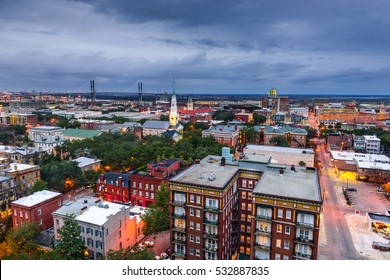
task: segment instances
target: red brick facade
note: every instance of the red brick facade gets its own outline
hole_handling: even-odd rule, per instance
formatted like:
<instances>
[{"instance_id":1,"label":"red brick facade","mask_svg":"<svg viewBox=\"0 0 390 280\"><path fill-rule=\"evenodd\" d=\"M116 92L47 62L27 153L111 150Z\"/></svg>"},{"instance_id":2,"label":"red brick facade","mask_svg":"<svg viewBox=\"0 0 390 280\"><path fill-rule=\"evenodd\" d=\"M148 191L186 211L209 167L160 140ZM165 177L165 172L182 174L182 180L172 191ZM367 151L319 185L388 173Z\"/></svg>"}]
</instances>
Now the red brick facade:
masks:
<instances>
[{"instance_id":1,"label":"red brick facade","mask_svg":"<svg viewBox=\"0 0 390 280\"><path fill-rule=\"evenodd\" d=\"M47 229L53 227L53 220L52 213L62 206L63 198L63 194L58 193L58 195L38 203L31 205L25 205L22 203L22 199L13 202L11 204L13 228L18 228L24 223L37 223L39 226L39 230L42 231ZM29 197L25 197L24 199L28 199ZM34 196L34 194L30 196Z\"/></svg>"}]
</instances>

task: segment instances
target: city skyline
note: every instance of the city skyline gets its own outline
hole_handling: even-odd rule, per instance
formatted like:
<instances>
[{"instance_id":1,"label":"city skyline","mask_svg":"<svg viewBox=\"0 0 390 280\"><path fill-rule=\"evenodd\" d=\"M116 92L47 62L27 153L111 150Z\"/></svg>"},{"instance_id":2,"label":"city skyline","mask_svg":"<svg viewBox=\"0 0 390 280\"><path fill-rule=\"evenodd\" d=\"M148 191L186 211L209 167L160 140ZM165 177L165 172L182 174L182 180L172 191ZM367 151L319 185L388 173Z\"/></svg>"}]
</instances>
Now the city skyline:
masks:
<instances>
[{"instance_id":1,"label":"city skyline","mask_svg":"<svg viewBox=\"0 0 390 280\"><path fill-rule=\"evenodd\" d=\"M187 3L176 1L149 3L126 1L53 1L41 0L32 2L23 0L13 1L2 1L0 12L1 42L0 91L54 91L89 92L89 80L96 80L96 92L136 92L137 81L142 81L144 92L172 92L172 77L175 77L178 93L201 94L211 93L264 94L272 87L276 87L282 95L299 94L357 94L388 95L390 86L389 77L390 40L388 36L390 25L387 15L390 11L390 6L385 0L373 1L317 1L308 3L300 0L293 3L282 1L225 1L223 6L220 2L194 1Z\"/></svg>"}]
</instances>

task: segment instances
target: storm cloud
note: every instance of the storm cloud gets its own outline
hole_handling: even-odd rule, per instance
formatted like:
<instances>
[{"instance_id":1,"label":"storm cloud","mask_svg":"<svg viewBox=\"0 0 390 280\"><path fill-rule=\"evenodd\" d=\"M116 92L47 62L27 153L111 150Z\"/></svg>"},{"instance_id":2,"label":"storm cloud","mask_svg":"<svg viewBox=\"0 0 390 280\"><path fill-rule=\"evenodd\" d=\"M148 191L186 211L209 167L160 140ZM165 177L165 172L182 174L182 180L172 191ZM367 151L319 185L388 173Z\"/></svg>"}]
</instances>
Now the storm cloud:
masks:
<instances>
[{"instance_id":1,"label":"storm cloud","mask_svg":"<svg viewBox=\"0 0 390 280\"><path fill-rule=\"evenodd\" d=\"M387 0L373 0L286 1L282 0L212 1L201 0L131 1L83 0L76 1L54 0L3 0L0 4L0 90L9 91L29 90L48 91L88 91L89 80L94 78L97 91L136 91L138 80L143 82L145 92L170 92L172 88L172 78L176 79L176 91L184 93L210 93L265 94L270 87L277 87L282 94L309 93L389 94L390 80L390 5Z\"/></svg>"}]
</instances>

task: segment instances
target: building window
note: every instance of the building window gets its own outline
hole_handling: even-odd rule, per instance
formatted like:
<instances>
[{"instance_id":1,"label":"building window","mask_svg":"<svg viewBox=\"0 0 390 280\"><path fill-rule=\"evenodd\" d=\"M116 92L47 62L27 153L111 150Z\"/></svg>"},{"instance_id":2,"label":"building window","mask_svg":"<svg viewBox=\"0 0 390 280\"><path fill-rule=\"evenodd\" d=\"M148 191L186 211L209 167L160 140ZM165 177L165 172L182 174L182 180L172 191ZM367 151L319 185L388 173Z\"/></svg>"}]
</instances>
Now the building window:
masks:
<instances>
[{"instance_id":1,"label":"building window","mask_svg":"<svg viewBox=\"0 0 390 280\"><path fill-rule=\"evenodd\" d=\"M246 237L246 243L250 245L251 239L250 237Z\"/></svg>"},{"instance_id":2,"label":"building window","mask_svg":"<svg viewBox=\"0 0 390 280\"><path fill-rule=\"evenodd\" d=\"M281 239L276 239L276 247L281 248Z\"/></svg>"},{"instance_id":3,"label":"building window","mask_svg":"<svg viewBox=\"0 0 390 280\"><path fill-rule=\"evenodd\" d=\"M99 241L94 242L96 243L96 248L101 249L102 249L102 243L103 242Z\"/></svg>"},{"instance_id":4,"label":"building window","mask_svg":"<svg viewBox=\"0 0 390 280\"><path fill-rule=\"evenodd\" d=\"M252 204L250 203L247 204L247 209L248 211L252 211Z\"/></svg>"},{"instance_id":5,"label":"building window","mask_svg":"<svg viewBox=\"0 0 390 280\"><path fill-rule=\"evenodd\" d=\"M200 249L196 249L196 256L200 256Z\"/></svg>"},{"instance_id":6,"label":"building window","mask_svg":"<svg viewBox=\"0 0 390 280\"><path fill-rule=\"evenodd\" d=\"M42 218L39 218L39 225L42 225Z\"/></svg>"},{"instance_id":7,"label":"building window","mask_svg":"<svg viewBox=\"0 0 390 280\"><path fill-rule=\"evenodd\" d=\"M192 202L193 204L194 200L194 195L190 195L190 202Z\"/></svg>"},{"instance_id":8,"label":"building window","mask_svg":"<svg viewBox=\"0 0 390 280\"><path fill-rule=\"evenodd\" d=\"M28 219L28 212L25 212L25 218Z\"/></svg>"},{"instance_id":9,"label":"building window","mask_svg":"<svg viewBox=\"0 0 390 280\"><path fill-rule=\"evenodd\" d=\"M198 236L196 236L196 243L200 244L200 237Z\"/></svg>"},{"instance_id":10,"label":"building window","mask_svg":"<svg viewBox=\"0 0 390 280\"><path fill-rule=\"evenodd\" d=\"M275 256L275 260L280 260L281 257L280 254L276 254Z\"/></svg>"},{"instance_id":11,"label":"building window","mask_svg":"<svg viewBox=\"0 0 390 280\"><path fill-rule=\"evenodd\" d=\"M88 227L87 228L86 233L89 234L93 235L93 229L92 229Z\"/></svg>"},{"instance_id":12,"label":"building window","mask_svg":"<svg viewBox=\"0 0 390 280\"><path fill-rule=\"evenodd\" d=\"M190 238L190 242L194 242L194 237L191 233Z\"/></svg>"},{"instance_id":13,"label":"building window","mask_svg":"<svg viewBox=\"0 0 390 280\"><path fill-rule=\"evenodd\" d=\"M251 233L251 226L247 226L247 233Z\"/></svg>"},{"instance_id":14,"label":"building window","mask_svg":"<svg viewBox=\"0 0 390 280\"><path fill-rule=\"evenodd\" d=\"M100 237L102 237L102 234L100 230L95 230L95 236Z\"/></svg>"},{"instance_id":15,"label":"building window","mask_svg":"<svg viewBox=\"0 0 390 280\"><path fill-rule=\"evenodd\" d=\"M196 217L200 217L200 210L197 209L196 212Z\"/></svg>"},{"instance_id":16,"label":"building window","mask_svg":"<svg viewBox=\"0 0 390 280\"><path fill-rule=\"evenodd\" d=\"M245 221L246 219L246 215L245 214L241 214L241 221Z\"/></svg>"},{"instance_id":17,"label":"building window","mask_svg":"<svg viewBox=\"0 0 390 280\"><path fill-rule=\"evenodd\" d=\"M245 236L243 235L240 236L240 241L241 243L245 243Z\"/></svg>"},{"instance_id":18,"label":"building window","mask_svg":"<svg viewBox=\"0 0 390 280\"><path fill-rule=\"evenodd\" d=\"M190 208L190 216L194 216L194 209L192 208Z\"/></svg>"},{"instance_id":19,"label":"building window","mask_svg":"<svg viewBox=\"0 0 390 280\"><path fill-rule=\"evenodd\" d=\"M58 202L58 206L61 206L62 205L62 201L60 199Z\"/></svg>"},{"instance_id":20,"label":"building window","mask_svg":"<svg viewBox=\"0 0 390 280\"><path fill-rule=\"evenodd\" d=\"M190 255L194 255L194 248L193 247L189 247L189 253Z\"/></svg>"},{"instance_id":21,"label":"building window","mask_svg":"<svg viewBox=\"0 0 390 280\"><path fill-rule=\"evenodd\" d=\"M84 233L84 227L80 226L79 227L80 233Z\"/></svg>"},{"instance_id":22,"label":"building window","mask_svg":"<svg viewBox=\"0 0 390 280\"><path fill-rule=\"evenodd\" d=\"M281 224L277 224L277 231L278 233L282 233L282 225Z\"/></svg>"},{"instance_id":23,"label":"building window","mask_svg":"<svg viewBox=\"0 0 390 280\"><path fill-rule=\"evenodd\" d=\"M251 217L252 217L249 213L247 216L247 221L250 222L251 221Z\"/></svg>"},{"instance_id":24,"label":"building window","mask_svg":"<svg viewBox=\"0 0 390 280\"><path fill-rule=\"evenodd\" d=\"M249 255L250 255L250 247L247 247L246 250L246 254Z\"/></svg>"},{"instance_id":25,"label":"building window","mask_svg":"<svg viewBox=\"0 0 390 280\"><path fill-rule=\"evenodd\" d=\"M289 250L290 242L288 241L284 241L284 249L285 249Z\"/></svg>"},{"instance_id":26,"label":"building window","mask_svg":"<svg viewBox=\"0 0 390 280\"><path fill-rule=\"evenodd\" d=\"M278 209L278 210L277 214L278 212L277 216L280 218L283 218L283 209Z\"/></svg>"},{"instance_id":27,"label":"building window","mask_svg":"<svg viewBox=\"0 0 390 280\"><path fill-rule=\"evenodd\" d=\"M246 180L242 180L242 187L244 187L244 189L247 185L247 181Z\"/></svg>"},{"instance_id":28,"label":"building window","mask_svg":"<svg viewBox=\"0 0 390 280\"><path fill-rule=\"evenodd\" d=\"M197 204L201 204L201 196L196 196L196 202Z\"/></svg>"},{"instance_id":29,"label":"building window","mask_svg":"<svg viewBox=\"0 0 390 280\"><path fill-rule=\"evenodd\" d=\"M194 229L194 222L190 221L190 224L189 225L190 229Z\"/></svg>"},{"instance_id":30,"label":"building window","mask_svg":"<svg viewBox=\"0 0 390 280\"><path fill-rule=\"evenodd\" d=\"M151 184L150 186L150 190L153 191L154 191L154 184Z\"/></svg>"},{"instance_id":31,"label":"building window","mask_svg":"<svg viewBox=\"0 0 390 280\"><path fill-rule=\"evenodd\" d=\"M246 210L246 203L242 203L241 208L243 209L241 210Z\"/></svg>"},{"instance_id":32,"label":"building window","mask_svg":"<svg viewBox=\"0 0 390 280\"><path fill-rule=\"evenodd\" d=\"M245 225L243 224L241 224L241 232L245 232Z\"/></svg>"},{"instance_id":33,"label":"building window","mask_svg":"<svg viewBox=\"0 0 390 280\"><path fill-rule=\"evenodd\" d=\"M59 223L59 220L57 218L56 220L56 224L58 227Z\"/></svg>"},{"instance_id":34,"label":"building window","mask_svg":"<svg viewBox=\"0 0 390 280\"><path fill-rule=\"evenodd\" d=\"M286 219L291 219L291 211L290 210L286 210Z\"/></svg>"},{"instance_id":35,"label":"building window","mask_svg":"<svg viewBox=\"0 0 390 280\"><path fill-rule=\"evenodd\" d=\"M119 238L121 238L121 230L119 230Z\"/></svg>"},{"instance_id":36,"label":"building window","mask_svg":"<svg viewBox=\"0 0 390 280\"><path fill-rule=\"evenodd\" d=\"M283 260L289 260L289 257L286 255L284 255L283 258Z\"/></svg>"},{"instance_id":37,"label":"building window","mask_svg":"<svg viewBox=\"0 0 390 280\"><path fill-rule=\"evenodd\" d=\"M240 253L244 254L245 252L245 247L244 246L240 246Z\"/></svg>"},{"instance_id":38,"label":"building window","mask_svg":"<svg viewBox=\"0 0 390 280\"><path fill-rule=\"evenodd\" d=\"M18 210L14 209L14 216L17 216L17 211Z\"/></svg>"},{"instance_id":39,"label":"building window","mask_svg":"<svg viewBox=\"0 0 390 280\"><path fill-rule=\"evenodd\" d=\"M140 181L138 185L140 189L141 187L142 189L142 183Z\"/></svg>"},{"instance_id":40,"label":"building window","mask_svg":"<svg viewBox=\"0 0 390 280\"><path fill-rule=\"evenodd\" d=\"M288 234L289 236L290 232L290 226L285 226L285 234Z\"/></svg>"},{"instance_id":41,"label":"building window","mask_svg":"<svg viewBox=\"0 0 390 280\"><path fill-rule=\"evenodd\" d=\"M200 231L200 223L196 223L196 230L199 231Z\"/></svg>"},{"instance_id":42,"label":"building window","mask_svg":"<svg viewBox=\"0 0 390 280\"><path fill-rule=\"evenodd\" d=\"M16 224L14 225L18 225L18 220L16 218L14 223Z\"/></svg>"},{"instance_id":43,"label":"building window","mask_svg":"<svg viewBox=\"0 0 390 280\"><path fill-rule=\"evenodd\" d=\"M151 199L154 199L154 193L151 193Z\"/></svg>"},{"instance_id":44,"label":"building window","mask_svg":"<svg viewBox=\"0 0 390 280\"><path fill-rule=\"evenodd\" d=\"M139 191L139 196L142 196L142 191Z\"/></svg>"},{"instance_id":45,"label":"building window","mask_svg":"<svg viewBox=\"0 0 390 280\"><path fill-rule=\"evenodd\" d=\"M242 199L246 199L246 191L242 191Z\"/></svg>"}]
</instances>

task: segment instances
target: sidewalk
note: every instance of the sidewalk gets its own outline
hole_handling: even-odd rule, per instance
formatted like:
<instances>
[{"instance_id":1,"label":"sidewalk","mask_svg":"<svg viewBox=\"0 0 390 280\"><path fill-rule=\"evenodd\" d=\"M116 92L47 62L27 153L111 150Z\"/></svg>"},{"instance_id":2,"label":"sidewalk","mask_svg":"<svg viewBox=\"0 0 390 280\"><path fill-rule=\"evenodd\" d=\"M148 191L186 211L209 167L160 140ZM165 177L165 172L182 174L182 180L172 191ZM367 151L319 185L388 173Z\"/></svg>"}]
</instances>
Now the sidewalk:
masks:
<instances>
[{"instance_id":1,"label":"sidewalk","mask_svg":"<svg viewBox=\"0 0 390 280\"><path fill-rule=\"evenodd\" d=\"M355 249L362 255L374 260L390 260L390 252L383 252L372 248L373 241L388 243L389 241L384 238L380 235L368 229L367 218L361 215L346 215L345 217L349 227Z\"/></svg>"}]
</instances>

